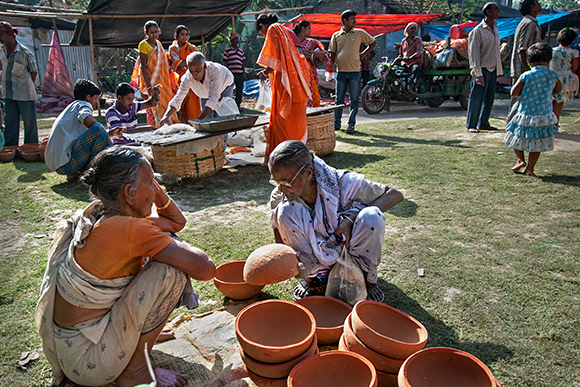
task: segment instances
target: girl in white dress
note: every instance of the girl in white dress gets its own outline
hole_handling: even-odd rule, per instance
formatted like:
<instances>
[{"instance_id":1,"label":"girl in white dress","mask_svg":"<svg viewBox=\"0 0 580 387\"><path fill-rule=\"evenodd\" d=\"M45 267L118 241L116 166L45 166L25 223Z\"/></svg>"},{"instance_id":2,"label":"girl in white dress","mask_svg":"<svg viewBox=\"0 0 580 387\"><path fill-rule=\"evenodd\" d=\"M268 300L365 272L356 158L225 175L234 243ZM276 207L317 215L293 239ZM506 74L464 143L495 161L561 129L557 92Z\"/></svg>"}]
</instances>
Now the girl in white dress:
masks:
<instances>
[{"instance_id":1,"label":"girl in white dress","mask_svg":"<svg viewBox=\"0 0 580 387\"><path fill-rule=\"evenodd\" d=\"M553 57L550 63L550 69L558 73L562 86L562 91L555 96L553 102L553 110L559 121L563 107L565 101L571 101L578 92L579 84L579 77L574 73L578 67L578 62L579 54L578 50L572 49L570 46L578 35L572 28L567 27L560 31L557 38L559 46L553 49Z\"/></svg>"}]
</instances>

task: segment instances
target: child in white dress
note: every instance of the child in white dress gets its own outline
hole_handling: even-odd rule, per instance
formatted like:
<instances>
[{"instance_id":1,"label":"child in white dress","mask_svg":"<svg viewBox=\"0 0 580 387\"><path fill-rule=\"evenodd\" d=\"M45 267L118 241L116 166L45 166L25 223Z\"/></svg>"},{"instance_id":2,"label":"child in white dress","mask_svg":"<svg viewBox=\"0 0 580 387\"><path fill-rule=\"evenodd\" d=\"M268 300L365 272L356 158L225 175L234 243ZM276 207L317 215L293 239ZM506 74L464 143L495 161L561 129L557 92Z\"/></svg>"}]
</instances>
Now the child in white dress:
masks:
<instances>
[{"instance_id":1,"label":"child in white dress","mask_svg":"<svg viewBox=\"0 0 580 387\"><path fill-rule=\"evenodd\" d=\"M578 92L579 84L579 78L574 72L578 67L578 62L579 54L578 50L572 49L570 46L576 38L578 34L571 28L567 28L560 30L557 38L559 46L553 49L553 57L550 63L550 69L558 73L560 82L562 83L562 91L555 96L553 102L553 110L559 121L563 107L565 101L571 101Z\"/></svg>"}]
</instances>

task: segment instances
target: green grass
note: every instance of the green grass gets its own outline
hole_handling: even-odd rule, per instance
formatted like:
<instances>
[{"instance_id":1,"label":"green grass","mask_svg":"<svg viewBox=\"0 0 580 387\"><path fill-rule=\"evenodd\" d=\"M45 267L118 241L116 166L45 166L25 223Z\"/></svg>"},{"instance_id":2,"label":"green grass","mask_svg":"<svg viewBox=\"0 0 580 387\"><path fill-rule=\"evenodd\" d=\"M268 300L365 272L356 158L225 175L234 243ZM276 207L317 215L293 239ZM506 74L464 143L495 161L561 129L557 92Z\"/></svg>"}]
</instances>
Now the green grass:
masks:
<instances>
[{"instance_id":1,"label":"green grass","mask_svg":"<svg viewBox=\"0 0 580 387\"><path fill-rule=\"evenodd\" d=\"M357 126L358 134L349 136L340 131L336 150L325 158L330 165L362 172L370 179L390 185L403 191L406 200L387 213L387 229L378 283L385 292L385 302L415 317L425 325L429 333L428 346L448 346L471 352L487 364L503 386L578 386L580 377L579 271L580 227L580 152L548 152L540 157L536 170L537 178L529 178L509 171L515 160L513 152L502 143L503 133L483 132L479 134L466 134L462 116L440 119L409 120ZM22 351L42 348L34 328L33 313L46 260L46 254L56 222L89 202L87 189L79 184L67 184L65 178L50 172L42 163L15 162L0 165L0 226L3 251L0 264L0 385L23 386L49 385L51 369L43 356L27 374L17 370L14 364ZM244 259L257 247L273 242L268 210L269 174L263 167L249 166L235 169L225 169L213 176L167 187L188 218L188 226L180 235L185 240L207 251L217 264L231 260ZM193 284L203 300L198 313L229 304L210 282ZM290 299L295 280L268 286L260 296ZM580 114L580 108L563 114L563 128L570 133L579 131L572 123ZM416 275L419 268L425 268L425 277ZM502 121L492 119L492 124L502 127Z\"/></svg>"}]
</instances>

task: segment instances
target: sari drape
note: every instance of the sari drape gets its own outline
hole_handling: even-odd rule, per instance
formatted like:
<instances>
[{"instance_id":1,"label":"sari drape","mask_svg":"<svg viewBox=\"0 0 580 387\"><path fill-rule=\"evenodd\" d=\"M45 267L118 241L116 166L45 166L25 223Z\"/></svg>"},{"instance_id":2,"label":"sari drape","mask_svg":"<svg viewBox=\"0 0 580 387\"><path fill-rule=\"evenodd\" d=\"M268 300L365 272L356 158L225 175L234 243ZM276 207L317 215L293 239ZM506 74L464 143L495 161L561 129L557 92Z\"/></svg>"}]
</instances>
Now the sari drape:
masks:
<instances>
[{"instance_id":1,"label":"sari drape","mask_svg":"<svg viewBox=\"0 0 580 387\"><path fill-rule=\"evenodd\" d=\"M318 87L319 79L318 75L317 68L313 62L308 61L310 69L310 89L312 97L308 99L307 106L310 107L320 107L320 95ZM309 38L305 38L299 43L305 53L310 52L320 51L325 52L324 45L323 47L322 43L314 39Z\"/></svg>"},{"instance_id":2,"label":"sari drape","mask_svg":"<svg viewBox=\"0 0 580 387\"><path fill-rule=\"evenodd\" d=\"M159 122L163 116L173 95L172 88L176 81L174 78L173 83L171 77L176 77L175 73L170 72L168 60L162 45L158 40L157 45L149 55L146 66L150 81L151 86L160 85L160 95L159 102L152 109L153 117L148 114L148 124L158 127L160 126ZM143 95L147 96L147 87L141 71L141 63L140 58L137 60L133 71L131 84L135 87L138 87ZM170 124L179 122L176 113L170 117ZM154 117L154 122L149 121Z\"/></svg>"},{"instance_id":3,"label":"sari drape","mask_svg":"<svg viewBox=\"0 0 580 387\"><path fill-rule=\"evenodd\" d=\"M269 27L263 49L258 57L257 64L275 70L270 73L270 82L272 90L272 101L265 159L266 163L269 155L278 144L287 140L298 140L306 143L307 138L306 115L307 100L311 97L310 88L310 73L309 66L305 57L297 51L287 29L278 23L274 23Z\"/></svg>"},{"instance_id":4,"label":"sari drape","mask_svg":"<svg viewBox=\"0 0 580 387\"><path fill-rule=\"evenodd\" d=\"M192 53L197 51L196 47L192 44L188 42L184 45L180 47L176 39L169 48L168 54L172 70L179 75L179 83L181 83L182 78L188 70L186 68L182 70L177 70L177 68L181 62L186 60L187 56ZM190 119L196 119L201 113L201 109L200 98L190 90L183 102L180 111L181 113L180 122L188 124Z\"/></svg>"}]
</instances>

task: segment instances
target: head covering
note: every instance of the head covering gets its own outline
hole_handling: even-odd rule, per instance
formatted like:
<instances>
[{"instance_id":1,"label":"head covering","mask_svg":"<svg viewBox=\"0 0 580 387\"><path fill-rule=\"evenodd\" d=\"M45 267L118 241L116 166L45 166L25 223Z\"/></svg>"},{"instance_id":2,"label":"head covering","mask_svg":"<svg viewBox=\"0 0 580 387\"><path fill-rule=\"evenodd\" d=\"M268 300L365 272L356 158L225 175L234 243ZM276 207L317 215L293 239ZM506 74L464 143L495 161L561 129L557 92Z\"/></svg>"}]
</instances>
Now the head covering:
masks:
<instances>
[{"instance_id":1,"label":"head covering","mask_svg":"<svg viewBox=\"0 0 580 387\"><path fill-rule=\"evenodd\" d=\"M231 40L239 37L239 34L235 32L233 32L232 34L231 32L230 39Z\"/></svg>"},{"instance_id":2,"label":"head covering","mask_svg":"<svg viewBox=\"0 0 580 387\"><path fill-rule=\"evenodd\" d=\"M1 31L10 35L13 37L14 37L18 34L18 30L14 29L11 25L10 23L2 21L1 23L0 21L0 31Z\"/></svg>"},{"instance_id":3,"label":"head covering","mask_svg":"<svg viewBox=\"0 0 580 387\"><path fill-rule=\"evenodd\" d=\"M404 35L406 36L410 35L408 33L408 28L414 25L417 29L417 33L419 27L418 23L414 22L410 22L405 28L404 31Z\"/></svg>"}]
</instances>

